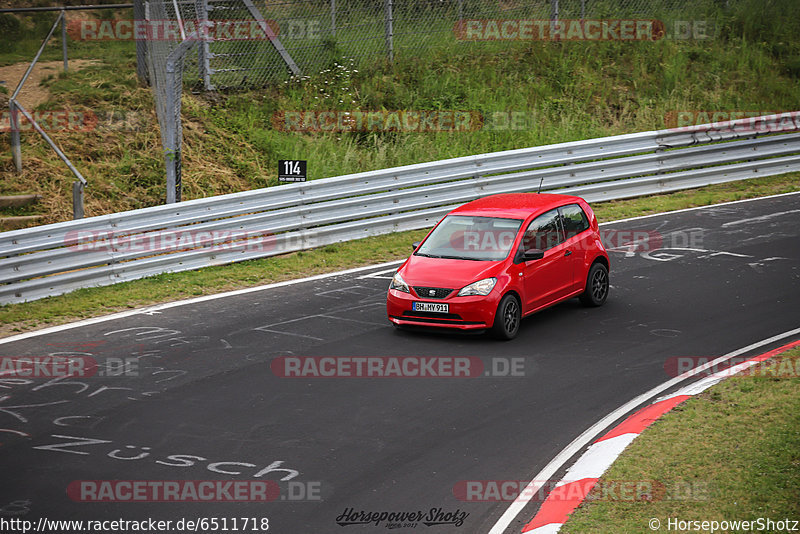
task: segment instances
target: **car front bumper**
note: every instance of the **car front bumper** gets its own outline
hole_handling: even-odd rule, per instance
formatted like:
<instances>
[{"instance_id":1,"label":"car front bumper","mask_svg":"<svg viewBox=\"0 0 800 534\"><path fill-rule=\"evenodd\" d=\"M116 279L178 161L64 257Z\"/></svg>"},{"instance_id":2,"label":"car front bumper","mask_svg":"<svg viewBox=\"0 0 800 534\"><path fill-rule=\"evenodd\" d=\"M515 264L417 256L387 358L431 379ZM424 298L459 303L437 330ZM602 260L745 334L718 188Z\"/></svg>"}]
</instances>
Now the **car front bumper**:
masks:
<instances>
[{"instance_id":1,"label":"car front bumper","mask_svg":"<svg viewBox=\"0 0 800 534\"><path fill-rule=\"evenodd\" d=\"M473 330L490 328L493 324L495 315L499 301L499 292L494 290L485 296L449 297L445 299L424 299L398 290L390 289L387 296L387 313L390 321L399 326L417 326L450 328L462 330ZM413 302L426 302L448 304L450 313L419 312L411 310Z\"/></svg>"}]
</instances>

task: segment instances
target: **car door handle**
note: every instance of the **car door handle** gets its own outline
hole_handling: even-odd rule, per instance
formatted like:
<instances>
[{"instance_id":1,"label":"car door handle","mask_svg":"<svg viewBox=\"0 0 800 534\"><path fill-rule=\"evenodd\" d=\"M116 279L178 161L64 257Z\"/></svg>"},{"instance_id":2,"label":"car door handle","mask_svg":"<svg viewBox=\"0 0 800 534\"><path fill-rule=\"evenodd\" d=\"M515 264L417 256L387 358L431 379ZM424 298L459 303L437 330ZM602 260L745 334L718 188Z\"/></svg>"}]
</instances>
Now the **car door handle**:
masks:
<instances>
[{"instance_id":1,"label":"car door handle","mask_svg":"<svg viewBox=\"0 0 800 534\"><path fill-rule=\"evenodd\" d=\"M571 250L567 250L564 255L565 256L569 256L573 253L572 252Z\"/></svg>"}]
</instances>

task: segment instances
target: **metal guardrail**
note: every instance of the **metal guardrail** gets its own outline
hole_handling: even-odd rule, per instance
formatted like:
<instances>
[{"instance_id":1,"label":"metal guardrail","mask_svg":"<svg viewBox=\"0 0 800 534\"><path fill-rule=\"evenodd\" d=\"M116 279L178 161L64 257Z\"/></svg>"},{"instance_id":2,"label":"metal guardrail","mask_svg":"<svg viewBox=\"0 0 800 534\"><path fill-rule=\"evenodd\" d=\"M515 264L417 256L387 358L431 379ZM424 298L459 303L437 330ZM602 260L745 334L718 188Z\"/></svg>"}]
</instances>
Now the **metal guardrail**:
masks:
<instances>
[{"instance_id":1,"label":"metal guardrail","mask_svg":"<svg viewBox=\"0 0 800 534\"><path fill-rule=\"evenodd\" d=\"M281 186L0 233L0 304L21 302L69 292L77 288L106 285L167 272L174 272L270 256L368 236L433 226L447 211L464 202L493 193L535 191L543 178L542 191L579 195L591 202L653 194L749 178L800 171L800 112L688 128L647 132L457 158Z\"/></svg>"}]
</instances>

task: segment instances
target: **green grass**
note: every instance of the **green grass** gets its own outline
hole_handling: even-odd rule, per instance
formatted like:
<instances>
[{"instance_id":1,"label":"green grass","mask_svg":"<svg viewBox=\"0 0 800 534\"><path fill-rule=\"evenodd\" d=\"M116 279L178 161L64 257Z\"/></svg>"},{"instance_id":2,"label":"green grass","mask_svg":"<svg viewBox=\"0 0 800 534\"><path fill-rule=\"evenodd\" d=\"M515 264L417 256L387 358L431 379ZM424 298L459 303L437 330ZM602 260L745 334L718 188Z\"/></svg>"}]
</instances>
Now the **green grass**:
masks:
<instances>
[{"instance_id":1,"label":"green grass","mask_svg":"<svg viewBox=\"0 0 800 534\"><path fill-rule=\"evenodd\" d=\"M682 494L649 502L597 501L581 506L570 518L560 532L575 534L604 532L637 533L651 532L647 523L654 517L661 522L661 531L666 532L668 519L721 521L725 520L800 519L800 398L799 391L800 349L794 349L775 358L775 368L795 371L782 377L767 371L761 376L736 376L721 383L676 408L643 432L612 466L600 481L659 481L669 487L691 488ZM786 530L767 529L763 532L782 532Z\"/></svg>"},{"instance_id":2,"label":"green grass","mask_svg":"<svg viewBox=\"0 0 800 534\"><path fill-rule=\"evenodd\" d=\"M30 62L58 16L58 13L42 12L37 12L22 16L11 14L0 14L0 33L4 36L0 43L0 66L23 61Z\"/></svg>"},{"instance_id":3,"label":"green grass","mask_svg":"<svg viewBox=\"0 0 800 534\"><path fill-rule=\"evenodd\" d=\"M26 13L0 13L0 34L3 38L0 42L0 66L23 62L30 63L59 15L59 12L30 12ZM131 46L131 42L120 42L106 41L100 45L94 42L74 40L70 35L68 39L69 58L97 58L127 54ZM68 19L79 18L107 19L111 18L132 19L132 12L129 8L122 10L97 10L69 12ZM62 60L61 28L59 24L41 57L41 61ZM64 5L60 1L54 5Z\"/></svg>"},{"instance_id":4,"label":"green grass","mask_svg":"<svg viewBox=\"0 0 800 534\"><path fill-rule=\"evenodd\" d=\"M0 337L81 318L96 316L156 303L165 302L236 289L405 258L409 255L411 243L424 237L426 229L372 237L279 256L186 272L160 275L149 278L104 287L83 289L64 295L46 298L27 303L0 306ZM800 190L800 172L785 175L734 182L662 195L601 203L593 206L600 222L684 208Z\"/></svg>"}]
</instances>

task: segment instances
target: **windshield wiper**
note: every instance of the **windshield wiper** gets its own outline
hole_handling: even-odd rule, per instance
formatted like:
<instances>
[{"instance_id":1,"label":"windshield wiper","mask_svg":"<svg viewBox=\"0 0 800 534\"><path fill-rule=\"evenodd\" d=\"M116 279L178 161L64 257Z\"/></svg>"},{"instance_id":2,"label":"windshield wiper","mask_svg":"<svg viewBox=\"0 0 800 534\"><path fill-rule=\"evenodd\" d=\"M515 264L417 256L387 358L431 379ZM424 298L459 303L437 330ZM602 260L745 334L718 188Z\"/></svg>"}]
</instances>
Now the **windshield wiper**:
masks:
<instances>
[{"instance_id":1,"label":"windshield wiper","mask_svg":"<svg viewBox=\"0 0 800 534\"><path fill-rule=\"evenodd\" d=\"M416 252L415 251L414 255L433 258L442 259L468 260L473 261L492 261L484 258L475 258L459 256L451 255L439 255Z\"/></svg>"}]
</instances>

